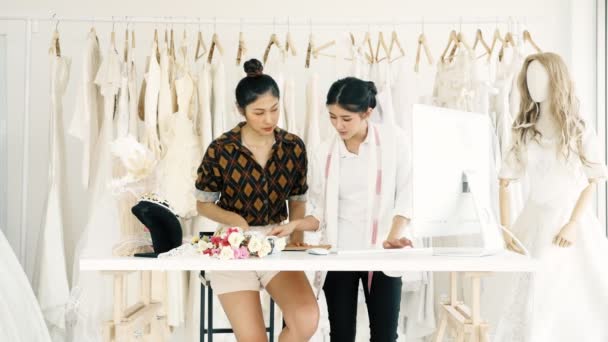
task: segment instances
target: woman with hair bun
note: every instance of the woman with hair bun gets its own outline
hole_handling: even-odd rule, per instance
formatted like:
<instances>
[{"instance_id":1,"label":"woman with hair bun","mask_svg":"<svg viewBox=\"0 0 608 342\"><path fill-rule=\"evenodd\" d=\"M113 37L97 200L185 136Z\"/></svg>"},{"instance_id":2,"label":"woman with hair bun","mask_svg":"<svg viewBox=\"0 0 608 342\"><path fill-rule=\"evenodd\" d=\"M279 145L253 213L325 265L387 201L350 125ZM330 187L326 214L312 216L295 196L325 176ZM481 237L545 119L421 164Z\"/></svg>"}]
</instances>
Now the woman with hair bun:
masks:
<instances>
[{"instance_id":1,"label":"woman with hair bun","mask_svg":"<svg viewBox=\"0 0 608 342\"><path fill-rule=\"evenodd\" d=\"M400 129L370 122L369 118L376 105L376 88L374 83L348 77L337 81L330 87L326 103L330 118L336 134L327 141L321 144L311 159L311 169L308 217L290 222L296 230L322 230L322 243L328 243L340 250L360 250L378 248L402 248L412 245L410 240L404 237L404 230L411 218L411 171L405 135ZM371 341L396 341L402 284L401 273L383 272L333 272L318 273L314 282L317 290L324 289L329 315L331 341L355 341L358 287L362 281L369 315Z\"/></svg>"},{"instance_id":2,"label":"woman with hair bun","mask_svg":"<svg viewBox=\"0 0 608 342\"><path fill-rule=\"evenodd\" d=\"M303 217L306 209L307 181L307 155L303 141L297 136L277 127L279 116L279 88L273 78L263 73L263 67L260 61L252 58L243 65L247 75L238 84L235 92L237 107L245 120L213 141L207 149L198 171L198 178L195 185L198 211L201 215L219 223L223 227L239 227L245 230L280 236L292 236L291 243L301 242L301 231L294 233L294 224L283 224L288 219L292 222ZM280 336L280 341L308 341L316 331L319 315L318 306L309 282L303 272L250 271L236 272L218 272L207 272L207 277L216 293L239 341L266 341L266 332L259 295L260 288L264 287L281 309L286 325Z\"/></svg>"}]
</instances>

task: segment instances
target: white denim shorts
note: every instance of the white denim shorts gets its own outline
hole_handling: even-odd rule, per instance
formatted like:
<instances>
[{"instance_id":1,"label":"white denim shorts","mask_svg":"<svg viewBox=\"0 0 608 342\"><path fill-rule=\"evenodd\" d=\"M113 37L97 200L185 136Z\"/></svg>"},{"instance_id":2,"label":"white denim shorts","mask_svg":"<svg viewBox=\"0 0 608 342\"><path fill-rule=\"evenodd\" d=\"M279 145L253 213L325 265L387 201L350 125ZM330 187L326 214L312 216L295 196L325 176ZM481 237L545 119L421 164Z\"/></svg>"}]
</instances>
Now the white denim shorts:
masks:
<instances>
[{"instance_id":1,"label":"white denim shorts","mask_svg":"<svg viewBox=\"0 0 608 342\"><path fill-rule=\"evenodd\" d=\"M210 271L205 273L205 278L209 281L214 292L218 295L234 292L243 291L259 291L267 286L270 282L280 271ZM270 232L271 229L278 225L269 225L267 226L260 226L250 227L249 230L259 232L265 235ZM231 261L235 263L239 261Z\"/></svg>"}]
</instances>

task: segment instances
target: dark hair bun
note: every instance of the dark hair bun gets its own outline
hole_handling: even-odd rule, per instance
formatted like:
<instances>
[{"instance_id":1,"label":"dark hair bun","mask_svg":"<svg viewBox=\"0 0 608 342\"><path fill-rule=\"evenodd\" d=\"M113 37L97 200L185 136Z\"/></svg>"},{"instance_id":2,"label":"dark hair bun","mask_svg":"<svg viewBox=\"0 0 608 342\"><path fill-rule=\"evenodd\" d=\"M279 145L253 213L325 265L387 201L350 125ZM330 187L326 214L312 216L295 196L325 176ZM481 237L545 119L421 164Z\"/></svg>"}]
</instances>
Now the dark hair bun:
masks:
<instances>
[{"instance_id":1,"label":"dark hair bun","mask_svg":"<svg viewBox=\"0 0 608 342\"><path fill-rule=\"evenodd\" d=\"M376 96L378 92L374 82L370 81L367 82L369 90L369 92L373 95L371 96Z\"/></svg>"},{"instance_id":2,"label":"dark hair bun","mask_svg":"<svg viewBox=\"0 0 608 342\"><path fill-rule=\"evenodd\" d=\"M255 59L250 59L244 63L244 70L248 77L257 77L263 75L263 66L261 62L259 60Z\"/></svg>"}]
</instances>

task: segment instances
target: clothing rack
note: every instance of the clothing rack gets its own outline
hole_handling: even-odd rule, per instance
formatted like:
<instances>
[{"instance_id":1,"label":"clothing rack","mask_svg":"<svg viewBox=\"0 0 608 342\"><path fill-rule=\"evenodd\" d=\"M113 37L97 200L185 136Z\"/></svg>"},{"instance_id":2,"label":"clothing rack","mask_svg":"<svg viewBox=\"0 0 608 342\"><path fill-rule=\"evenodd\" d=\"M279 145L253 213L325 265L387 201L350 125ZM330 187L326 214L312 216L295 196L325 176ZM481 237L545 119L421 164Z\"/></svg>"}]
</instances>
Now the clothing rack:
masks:
<instances>
[{"instance_id":1,"label":"clothing rack","mask_svg":"<svg viewBox=\"0 0 608 342\"><path fill-rule=\"evenodd\" d=\"M316 30L323 29L351 29L357 27L368 30L386 28L395 30L399 26L410 25L419 26L423 33L425 25L442 25L462 28L462 25L507 25L510 31L519 32L523 23L524 27L529 21L540 21L536 18L507 16L489 17L454 17L446 19L428 19L421 17L417 19L349 18L330 18L314 19L282 17L262 18L258 19L202 17L168 16L109 16L100 17L92 16L58 16L54 13L46 16L0 15L0 21L22 21L25 25L25 57L24 108L22 172L23 177L21 185L20 242L20 258L23 265L27 265L27 255L26 251L27 233L26 222L29 185L28 179L29 171L30 82L31 68L31 44L33 33L37 33L39 22L54 22L56 28L63 22L96 24L101 23L117 24L172 24L195 25L211 25L215 32L217 25L228 26L240 25L241 31L244 26L266 27L275 30L279 27L289 30L293 28L298 29Z\"/></svg>"},{"instance_id":2,"label":"clothing rack","mask_svg":"<svg viewBox=\"0 0 608 342\"><path fill-rule=\"evenodd\" d=\"M313 28L339 28L343 27L350 28L357 26L367 28L374 26L393 27L403 25L439 25L508 24L527 23L530 17L458 17L439 19L425 19L424 17L416 19L393 19L371 18L367 19L347 18L333 18L313 19L282 17L263 18L255 19L233 18L166 16L149 17L137 16L113 16L109 17L81 16L58 16L54 15L48 16L20 16L0 15L0 21L21 21L44 22L71 22L80 23L87 22L92 24L101 23L156 24L212 25L223 25L227 26L236 25L244 26L298 28L308 29Z\"/></svg>"}]
</instances>

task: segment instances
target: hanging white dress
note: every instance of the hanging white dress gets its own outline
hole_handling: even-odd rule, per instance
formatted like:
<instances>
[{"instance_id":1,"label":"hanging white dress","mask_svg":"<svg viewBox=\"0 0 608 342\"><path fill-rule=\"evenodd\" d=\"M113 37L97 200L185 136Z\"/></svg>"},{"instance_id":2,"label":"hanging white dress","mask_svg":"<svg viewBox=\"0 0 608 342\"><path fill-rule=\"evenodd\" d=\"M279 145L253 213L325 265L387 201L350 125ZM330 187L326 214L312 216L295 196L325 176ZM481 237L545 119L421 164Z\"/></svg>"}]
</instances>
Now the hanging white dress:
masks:
<instances>
[{"instance_id":1,"label":"hanging white dress","mask_svg":"<svg viewBox=\"0 0 608 342\"><path fill-rule=\"evenodd\" d=\"M473 111L474 107L474 95L475 95L472 76L472 66L473 58L462 46L451 61L439 61L437 64L437 73L434 86L434 101L437 106L464 111Z\"/></svg>"},{"instance_id":2,"label":"hanging white dress","mask_svg":"<svg viewBox=\"0 0 608 342\"><path fill-rule=\"evenodd\" d=\"M63 183L62 170L64 163L63 148L63 98L69 78L70 59L64 56L56 56L59 52L59 34L55 32L52 40L51 47L49 51L51 75L50 89L51 105L49 137L49 167L48 171L49 191L46 201L44 219L41 229L39 239L38 268L35 291L51 337L53 341L64 341L66 332L65 317L65 306L69 297L69 287L66 269L66 261L64 249L64 228L62 198L62 187Z\"/></svg>"},{"instance_id":3,"label":"hanging white dress","mask_svg":"<svg viewBox=\"0 0 608 342\"><path fill-rule=\"evenodd\" d=\"M140 120L138 116L138 103L137 80L137 75L135 59L135 54L134 47L130 46L128 49L127 63L128 81L128 86L129 120L128 131L129 135L133 136L137 140L139 140L139 130Z\"/></svg>"},{"instance_id":4,"label":"hanging white dress","mask_svg":"<svg viewBox=\"0 0 608 342\"><path fill-rule=\"evenodd\" d=\"M173 116L172 89L170 75L170 71L171 65L168 48L166 47L161 50L160 59L160 84L158 102L158 125L159 137L161 144L162 155L164 155L168 144L172 137L171 135L173 130L172 126L173 122Z\"/></svg>"},{"instance_id":5,"label":"hanging white dress","mask_svg":"<svg viewBox=\"0 0 608 342\"><path fill-rule=\"evenodd\" d=\"M92 171L95 167L93 163L95 159L94 154L95 149L103 114L103 101L99 92L99 88L94 82L95 77L101 63L101 57L98 38L94 30L91 30L87 35L83 57L83 62L81 82L78 87L78 92L77 99L69 130L69 134L79 139L83 148L81 173L82 171L82 184L85 188L89 188Z\"/></svg>"},{"instance_id":6,"label":"hanging white dress","mask_svg":"<svg viewBox=\"0 0 608 342\"><path fill-rule=\"evenodd\" d=\"M224 65L220 52L216 51L217 56L215 56L215 60L210 64L211 70L211 113L213 128L213 139L217 138L225 132L226 102L226 78Z\"/></svg>"},{"instance_id":7,"label":"hanging white dress","mask_svg":"<svg viewBox=\"0 0 608 342\"><path fill-rule=\"evenodd\" d=\"M148 64L145 76L145 87L144 110L145 114L144 119L145 126L144 141L145 145L153 152L157 159L160 159L161 152L160 149L160 143L158 133L158 105L160 86L160 80L161 76L157 56L157 43L153 41L151 52L148 58Z\"/></svg>"},{"instance_id":8,"label":"hanging white dress","mask_svg":"<svg viewBox=\"0 0 608 342\"><path fill-rule=\"evenodd\" d=\"M2 266L0 270L0 341L23 342L51 342L50 336L37 300L30 285L29 281L10 245L6 239L2 231L0 229L0 260L2 260Z\"/></svg>"},{"instance_id":9,"label":"hanging white dress","mask_svg":"<svg viewBox=\"0 0 608 342\"><path fill-rule=\"evenodd\" d=\"M376 107L372 113L371 119L373 121L382 123L386 125L395 125L395 115L393 106L393 102L391 90L391 69L387 58L379 62L372 64L371 69L371 80L374 82L378 92L376 96Z\"/></svg>"},{"instance_id":10,"label":"hanging white dress","mask_svg":"<svg viewBox=\"0 0 608 342\"><path fill-rule=\"evenodd\" d=\"M584 166L576 154L567 160L558 153L557 131L550 132L540 123L538 128L545 138L531 141L524 149L520 162L511 154L506 157L500 174L502 178L518 180L526 173L529 180L530 188L529 196L520 215L512 226L512 230L541 264L535 274L516 274L514 286L501 289L505 299L501 320L498 324L494 342L528 342L545 341L560 342L583 341L608 341L608 326L604 323L608 313L608 280L605 263L608 258L608 241L605 235L605 227L599 221L590 204L578 223L576 240L569 248L560 248L552 244L553 238L569 220L579 196L588 183L588 179L606 179L607 173L600 154L600 146L594 132L588 128L583 137L582 145L585 156L592 164Z\"/></svg>"},{"instance_id":11,"label":"hanging white dress","mask_svg":"<svg viewBox=\"0 0 608 342\"><path fill-rule=\"evenodd\" d=\"M287 131L293 134L299 135L300 133L298 130L297 119L299 116L297 112L297 107L296 103L297 93L295 72L296 62L296 57L289 54L286 57L284 64L285 69L284 86L283 91L281 94L283 113L285 123L285 127Z\"/></svg>"},{"instance_id":12,"label":"hanging white dress","mask_svg":"<svg viewBox=\"0 0 608 342\"><path fill-rule=\"evenodd\" d=\"M308 151L314 151L321 141L320 132L320 112L321 108L319 88L319 75L312 67L307 70L308 78L306 89L306 105L305 126L303 131L305 144Z\"/></svg>"},{"instance_id":13,"label":"hanging white dress","mask_svg":"<svg viewBox=\"0 0 608 342\"><path fill-rule=\"evenodd\" d=\"M199 58L197 67L195 80L197 95L197 107L195 125L202 151L205 151L209 145L213 140L213 124L211 112L211 65L207 63L205 54Z\"/></svg>"},{"instance_id":14,"label":"hanging white dress","mask_svg":"<svg viewBox=\"0 0 608 342\"><path fill-rule=\"evenodd\" d=\"M270 76L274 79L278 86L279 90L281 96L284 96L286 75L285 74L285 64L286 54L284 50L276 47L270 51L266 64L264 67L264 73ZM280 103L279 108L279 118L277 126L283 129L287 129L286 122L285 113L285 109L283 103Z\"/></svg>"},{"instance_id":15,"label":"hanging white dress","mask_svg":"<svg viewBox=\"0 0 608 342\"><path fill-rule=\"evenodd\" d=\"M414 70L412 66L414 62L410 56L406 55L390 63L392 77L390 81L391 95L393 107L395 124L404 130L407 137L411 137L412 113L413 104L417 102L415 97L416 89Z\"/></svg>"}]
</instances>

